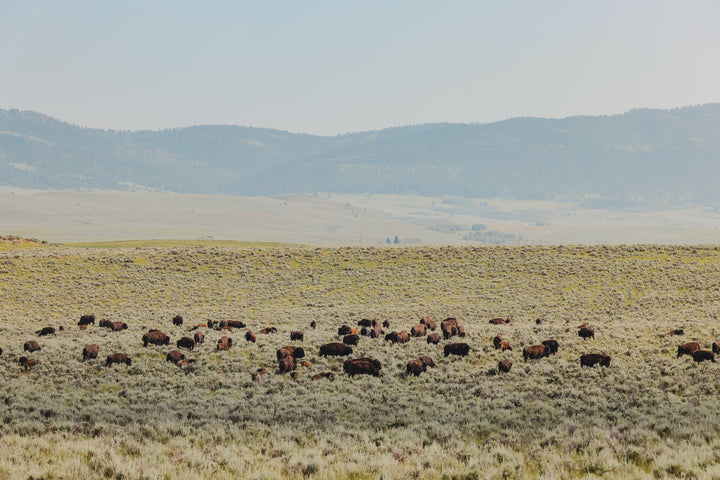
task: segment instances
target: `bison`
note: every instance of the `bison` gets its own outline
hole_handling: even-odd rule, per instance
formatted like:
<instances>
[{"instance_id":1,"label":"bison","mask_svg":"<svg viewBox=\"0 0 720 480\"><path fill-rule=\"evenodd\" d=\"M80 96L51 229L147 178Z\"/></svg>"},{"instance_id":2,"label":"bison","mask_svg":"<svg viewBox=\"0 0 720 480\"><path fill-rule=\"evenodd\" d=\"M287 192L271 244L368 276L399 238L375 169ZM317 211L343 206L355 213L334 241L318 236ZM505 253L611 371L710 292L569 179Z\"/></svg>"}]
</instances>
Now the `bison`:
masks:
<instances>
[{"instance_id":1,"label":"bison","mask_svg":"<svg viewBox=\"0 0 720 480\"><path fill-rule=\"evenodd\" d=\"M254 343L256 343L256 337L254 333L250 330L248 330L245 335L245 337L246 341Z\"/></svg>"},{"instance_id":2,"label":"bison","mask_svg":"<svg viewBox=\"0 0 720 480\"><path fill-rule=\"evenodd\" d=\"M536 325L541 325L543 323L543 319L539 317L538 317L535 322L536 322Z\"/></svg>"},{"instance_id":3,"label":"bison","mask_svg":"<svg viewBox=\"0 0 720 480\"><path fill-rule=\"evenodd\" d=\"M194 334L194 340L196 344L199 344L204 343L204 334L201 332L199 331Z\"/></svg>"},{"instance_id":4,"label":"bison","mask_svg":"<svg viewBox=\"0 0 720 480\"><path fill-rule=\"evenodd\" d=\"M591 329L587 327L579 328L578 335L585 340L589 339L590 338L594 339L594 330Z\"/></svg>"},{"instance_id":5,"label":"bison","mask_svg":"<svg viewBox=\"0 0 720 480\"><path fill-rule=\"evenodd\" d=\"M233 343L233 342L232 338L226 336L222 336L218 341L218 344L223 343L228 345L228 347L231 347Z\"/></svg>"},{"instance_id":6,"label":"bison","mask_svg":"<svg viewBox=\"0 0 720 480\"><path fill-rule=\"evenodd\" d=\"M106 359L106 368L114 363L120 364L124 362L127 366L131 366L131 360L126 354L122 353L113 353L115 354L108 355Z\"/></svg>"},{"instance_id":7,"label":"bison","mask_svg":"<svg viewBox=\"0 0 720 480\"><path fill-rule=\"evenodd\" d=\"M78 323L78 326L82 326L91 324L95 325L95 318L94 314L90 314L92 315L82 315Z\"/></svg>"},{"instance_id":8,"label":"bison","mask_svg":"<svg viewBox=\"0 0 720 480\"><path fill-rule=\"evenodd\" d=\"M446 357L450 355L467 356L471 347L466 343L453 343L445 345L444 350L444 356Z\"/></svg>"},{"instance_id":9,"label":"bison","mask_svg":"<svg viewBox=\"0 0 720 480\"><path fill-rule=\"evenodd\" d=\"M316 321L312 321L310 324L310 327L313 329L315 329L317 325Z\"/></svg>"},{"instance_id":10,"label":"bison","mask_svg":"<svg viewBox=\"0 0 720 480\"><path fill-rule=\"evenodd\" d=\"M720 353L720 343L719 341L715 341L712 345L712 351L717 354Z\"/></svg>"},{"instance_id":11,"label":"bison","mask_svg":"<svg viewBox=\"0 0 720 480\"><path fill-rule=\"evenodd\" d=\"M353 345L357 346L359 342L359 336L356 334L353 334L349 335L345 335L343 338L343 343L347 345Z\"/></svg>"},{"instance_id":12,"label":"bison","mask_svg":"<svg viewBox=\"0 0 720 480\"><path fill-rule=\"evenodd\" d=\"M504 359L498 363L498 372L501 373L507 373L511 370L512 362L508 359Z\"/></svg>"},{"instance_id":13,"label":"bison","mask_svg":"<svg viewBox=\"0 0 720 480\"><path fill-rule=\"evenodd\" d=\"M326 344L320 346L319 351L319 356L344 356L352 354L353 350L352 348L342 343L335 342Z\"/></svg>"},{"instance_id":14,"label":"bison","mask_svg":"<svg viewBox=\"0 0 720 480\"><path fill-rule=\"evenodd\" d=\"M166 356L166 361L175 363L176 365L180 364L181 361L185 359L185 355L180 351L178 350L174 350L169 352Z\"/></svg>"},{"instance_id":15,"label":"bison","mask_svg":"<svg viewBox=\"0 0 720 480\"><path fill-rule=\"evenodd\" d=\"M500 348L500 344L502 340L502 336L500 335L496 335L493 339L493 344L496 350Z\"/></svg>"},{"instance_id":16,"label":"bison","mask_svg":"<svg viewBox=\"0 0 720 480\"><path fill-rule=\"evenodd\" d=\"M117 332L128 329L128 327L127 323L122 322L118 321L119 322L109 322L108 329L109 327L111 331L116 332Z\"/></svg>"},{"instance_id":17,"label":"bison","mask_svg":"<svg viewBox=\"0 0 720 480\"><path fill-rule=\"evenodd\" d=\"M233 328L245 328L246 324L241 321L237 320L229 320L226 322L226 326Z\"/></svg>"},{"instance_id":18,"label":"bison","mask_svg":"<svg viewBox=\"0 0 720 480\"><path fill-rule=\"evenodd\" d=\"M437 333L433 333L427 336L427 343L430 344L438 344L440 341L440 335Z\"/></svg>"},{"instance_id":19,"label":"bison","mask_svg":"<svg viewBox=\"0 0 720 480\"><path fill-rule=\"evenodd\" d=\"M100 328L101 327L106 328L111 328L111 321L107 319L101 319L98 324Z\"/></svg>"},{"instance_id":20,"label":"bison","mask_svg":"<svg viewBox=\"0 0 720 480\"><path fill-rule=\"evenodd\" d=\"M253 381L258 382L261 380L263 375L267 374L267 372L266 368L259 368L257 371L252 373L251 377Z\"/></svg>"},{"instance_id":21,"label":"bison","mask_svg":"<svg viewBox=\"0 0 720 480\"><path fill-rule=\"evenodd\" d=\"M322 372L312 376L311 379L313 381L320 380L324 378L330 381L334 381L335 377L334 373L330 372Z\"/></svg>"},{"instance_id":22,"label":"bison","mask_svg":"<svg viewBox=\"0 0 720 480\"><path fill-rule=\"evenodd\" d=\"M684 330L682 329L676 329L674 330L669 332L665 335L669 336L684 335Z\"/></svg>"},{"instance_id":23,"label":"bison","mask_svg":"<svg viewBox=\"0 0 720 480\"><path fill-rule=\"evenodd\" d=\"M295 358L291 356L286 356L278 359L279 371L280 374L291 372L295 370L297 366Z\"/></svg>"},{"instance_id":24,"label":"bison","mask_svg":"<svg viewBox=\"0 0 720 480\"><path fill-rule=\"evenodd\" d=\"M19 362L22 367L26 370L40 363L39 361L32 359L27 359L29 358L22 356L24 357L20 357Z\"/></svg>"},{"instance_id":25,"label":"bison","mask_svg":"<svg viewBox=\"0 0 720 480\"><path fill-rule=\"evenodd\" d=\"M23 349L25 351L32 352L41 350L41 348L37 342L37 341L32 340L25 343Z\"/></svg>"},{"instance_id":26,"label":"bison","mask_svg":"<svg viewBox=\"0 0 720 480\"><path fill-rule=\"evenodd\" d=\"M501 341L498 347L501 351L505 351L508 350L512 351L512 347L510 346L509 342L505 341Z\"/></svg>"},{"instance_id":27,"label":"bison","mask_svg":"<svg viewBox=\"0 0 720 480\"><path fill-rule=\"evenodd\" d=\"M493 318L489 320L489 324L496 325L504 325L508 323L510 323L510 319L497 318Z\"/></svg>"},{"instance_id":28,"label":"bison","mask_svg":"<svg viewBox=\"0 0 720 480\"><path fill-rule=\"evenodd\" d=\"M424 324L420 324L411 328L411 333L410 331L411 336L416 337L421 337L426 335L426 327Z\"/></svg>"},{"instance_id":29,"label":"bison","mask_svg":"<svg viewBox=\"0 0 720 480\"><path fill-rule=\"evenodd\" d=\"M418 377L422 373L426 371L427 367L420 359L415 359L417 360L412 360L407 363L406 368L406 374L412 374Z\"/></svg>"},{"instance_id":30,"label":"bison","mask_svg":"<svg viewBox=\"0 0 720 480\"><path fill-rule=\"evenodd\" d=\"M694 361L698 363L707 360L709 360L716 364L715 355L712 351L706 350L696 350L692 355Z\"/></svg>"},{"instance_id":31,"label":"bison","mask_svg":"<svg viewBox=\"0 0 720 480\"><path fill-rule=\"evenodd\" d=\"M161 345L169 345L170 339L166 334L160 331L156 330L151 330L142 336L143 346L146 347L150 343L160 346Z\"/></svg>"},{"instance_id":32,"label":"bison","mask_svg":"<svg viewBox=\"0 0 720 480\"><path fill-rule=\"evenodd\" d=\"M559 348L559 344L557 340L555 339L550 339L542 341L542 344L547 346L549 350L548 354L556 354Z\"/></svg>"},{"instance_id":33,"label":"bison","mask_svg":"<svg viewBox=\"0 0 720 480\"><path fill-rule=\"evenodd\" d=\"M393 343L406 343L410 341L410 335L407 331L395 332L395 331L386 335L385 340L389 340Z\"/></svg>"},{"instance_id":34,"label":"bison","mask_svg":"<svg viewBox=\"0 0 720 480\"><path fill-rule=\"evenodd\" d=\"M366 374L378 377L381 375L380 371L382 368L381 363L375 359L367 357L361 357L363 358L349 359L344 362L343 370L351 377L357 374Z\"/></svg>"},{"instance_id":35,"label":"bison","mask_svg":"<svg viewBox=\"0 0 720 480\"><path fill-rule=\"evenodd\" d=\"M181 339L177 340L176 345L179 348L186 348L192 351L194 349L195 343L194 339L189 337L182 337Z\"/></svg>"},{"instance_id":36,"label":"bison","mask_svg":"<svg viewBox=\"0 0 720 480\"><path fill-rule=\"evenodd\" d=\"M363 336L367 336L369 335L369 331L367 327L364 327L360 329L360 335Z\"/></svg>"},{"instance_id":37,"label":"bison","mask_svg":"<svg viewBox=\"0 0 720 480\"><path fill-rule=\"evenodd\" d=\"M676 359L683 355L693 355L697 351L701 349L700 343L696 342L690 342L678 346Z\"/></svg>"},{"instance_id":38,"label":"bison","mask_svg":"<svg viewBox=\"0 0 720 480\"><path fill-rule=\"evenodd\" d=\"M285 357L302 358L306 355L302 347L290 346L284 346L276 351L276 356L278 360L280 360Z\"/></svg>"},{"instance_id":39,"label":"bison","mask_svg":"<svg viewBox=\"0 0 720 480\"><path fill-rule=\"evenodd\" d=\"M447 318L441 322L441 331L443 332L443 336L446 340L458 334L458 321L454 318Z\"/></svg>"},{"instance_id":40,"label":"bison","mask_svg":"<svg viewBox=\"0 0 720 480\"><path fill-rule=\"evenodd\" d=\"M418 358L428 367L435 367L435 364L432 358L426 355L423 355Z\"/></svg>"},{"instance_id":41,"label":"bison","mask_svg":"<svg viewBox=\"0 0 720 480\"><path fill-rule=\"evenodd\" d=\"M539 359L549 355L549 348L545 345L538 345L528 346L523 349L523 358L525 362L529 359Z\"/></svg>"},{"instance_id":42,"label":"bison","mask_svg":"<svg viewBox=\"0 0 720 480\"><path fill-rule=\"evenodd\" d=\"M338 335L341 336L348 335L352 334L352 329L350 326L346 325L342 325L342 326L338 328Z\"/></svg>"},{"instance_id":43,"label":"bison","mask_svg":"<svg viewBox=\"0 0 720 480\"><path fill-rule=\"evenodd\" d=\"M277 332L277 328L275 327L266 327L258 331L258 334L273 334Z\"/></svg>"},{"instance_id":44,"label":"bison","mask_svg":"<svg viewBox=\"0 0 720 480\"><path fill-rule=\"evenodd\" d=\"M290 340L293 341L299 341L303 342L304 340L304 333L301 331L291 331L290 334Z\"/></svg>"},{"instance_id":45,"label":"bison","mask_svg":"<svg viewBox=\"0 0 720 480\"><path fill-rule=\"evenodd\" d=\"M218 341L216 348L217 351L228 350L229 350L230 346L230 344L226 342Z\"/></svg>"},{"instance_id":46,"label":"bison","mask_svg":"<svg viewBox=\"0 0 720 480\"><path fill-rule=\"evenodd\" d=\"M183 323L183 317L179 315L176 315L172 320L173 324L176 326L181 326Z\"/></svg>"},{"instance_id":47,"label":"bison","mask_svg":"<svg viewBox=\"0 0 720 480\"><path fill-rule=\"evenodd\" d=\"M370 319L363 319L359 320L357 325L361 327L371 327L372 325L372 320Z\"/></svg>"},{"instance_id":48,"label":"bison","mask_svg":"<svg viewBox=\"0 0 720 480\"><path fill-rule=\"evenodd\" d=\"M47 327L43 327L42 329L35 332L37 335L42 336L48 335L55 334L56 331L54 327L49 326Z\"/></svg>"},{"instance_id":49,"label":"bison","mask_svg":"<svg viewBox=\"0 0 720 480\"><path fill-rule=\"evenodd\" d=\"M99 349L97 344L94 344L86 346L83 348L82 355L83 361L85 361L92 358L97 358Z\"/></svg>"},{"instance_id":50,"label":"bison","mask_svg":"<svg viewBox=\"0 0 720 480\"><path fill-rule=\"evenodd\" d=\"M434 331L437 329L437 323L429 317L427 316L422 318L421 317L420 323L425 325L429 330Z\"/></svg>"},{"instance_id":51,"label":"bison","mask_svg":"<svg viewBox=\"0 0 720 480\"><path fill-rule=\"evenodd\" d=\"M581 366L592 367L599 364L600 366L609 367L610 365L611 357L605 354L593 353L595 354L587 354L581 355L580 360Z\"/></svg>"}]
</instances>

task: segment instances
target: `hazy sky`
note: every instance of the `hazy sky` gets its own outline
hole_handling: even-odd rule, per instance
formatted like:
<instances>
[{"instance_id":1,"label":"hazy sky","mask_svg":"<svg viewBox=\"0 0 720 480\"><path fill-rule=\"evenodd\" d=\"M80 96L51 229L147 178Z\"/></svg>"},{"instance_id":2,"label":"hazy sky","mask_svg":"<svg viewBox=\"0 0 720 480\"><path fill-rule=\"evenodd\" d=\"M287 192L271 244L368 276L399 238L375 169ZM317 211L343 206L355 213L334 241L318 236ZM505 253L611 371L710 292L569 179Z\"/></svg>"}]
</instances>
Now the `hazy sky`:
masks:
<instances>
[{"instance_id":1,"label":"hazy sky","mask_svg":"<svg viewBox=\"0 0 720 480\"><path fill-rule=\"evenodd\" d=\"M665 108L720 101L720 1L589 1L340 1L158 1L0 0L0 108L33 110L86 127L139 130L206 124L236 124L326 135L403 125L436 122L488 122L519 116L562 117L581 114L613 114L640 107Z\"/></svg>"}]
</instances>

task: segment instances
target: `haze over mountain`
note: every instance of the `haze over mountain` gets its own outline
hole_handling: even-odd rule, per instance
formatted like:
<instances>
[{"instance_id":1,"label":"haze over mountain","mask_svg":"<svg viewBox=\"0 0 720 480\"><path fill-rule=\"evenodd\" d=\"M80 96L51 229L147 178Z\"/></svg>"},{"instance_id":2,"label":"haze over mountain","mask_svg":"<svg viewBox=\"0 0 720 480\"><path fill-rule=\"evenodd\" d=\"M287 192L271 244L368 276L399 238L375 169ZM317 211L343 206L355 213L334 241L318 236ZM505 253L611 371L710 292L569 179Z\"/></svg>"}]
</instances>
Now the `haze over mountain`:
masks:
<instances>
[{"instance_id":1,"label":"haze over mountain","mask_svg":"<svg viewBox=\"0 0 720 480\"><path fill-rule=\"evenodd\" d=\"M720 103L666 110L641 109L614 116L584 116L561 119L519 118L488 124L425 124L328 137L289 133L284 131L233 126L203 126L157 131L112 131L79 127L30 111L0 110L0 185L20 188L78 190L153 190L201 194L224 194L248 196L315 192L405 194L534 200L580 200L604 205L697 203L720 206L720 190L715 187L720 171Z\"/></svg>"}]
</instances>

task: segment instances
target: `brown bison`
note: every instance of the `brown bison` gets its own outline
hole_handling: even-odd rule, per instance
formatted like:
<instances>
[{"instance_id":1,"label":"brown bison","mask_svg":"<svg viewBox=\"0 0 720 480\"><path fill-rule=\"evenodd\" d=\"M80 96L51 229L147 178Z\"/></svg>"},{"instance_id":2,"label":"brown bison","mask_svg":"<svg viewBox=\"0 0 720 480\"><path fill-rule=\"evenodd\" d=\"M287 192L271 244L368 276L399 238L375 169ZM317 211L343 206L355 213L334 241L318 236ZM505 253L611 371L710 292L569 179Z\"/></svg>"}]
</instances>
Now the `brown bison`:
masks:
<instances>
[{"instance_id":1,"label":"brown bison","mask_svg":"<svg viewBox=\"0 0 720 480\"><path fill-rule=\"evenodd\" d=\"M326 344L320 346L319 351L319 356L344 356L352 354L353 350L352 348L342 343L335 342Z\"/></svg>"},{"instance_id":2,"label":"brown bison","mask_svg":"<svg viewBox=\"0 0 720 480\"><path fill-rule=\"evenodd\" d=\"M196 330L200 328L208 328L208 325L206 324L197 324L187 331L192 331Z\"/></svg>"},{"instance_id":3,"label":"brown bison","mask_svg":"<svg viewBox=\"0 0 720 480\"><path fill-rule=\"evenodd\" d=\"M464 326L462 325L458 325L458 336L460 337L464 337L466 336L466 332Z\"/></svg>"},{"instance_id":4,"label":"brown bison","mask_svg":"<svg viewBox=\"0 0 720 480\"><path fill-rule=\"evenodd\" d=\"M232 338L226 336L222 336L218 341L218 344L227 344L228 348L232 346L233 342Z\"/></svg>"},{"instance_id":5,"label":"brown bison","mask_svg":"<svg viewBox=\"0 0 720 480\"><path fill-rule=\"evenodd\" d=\"M430 344L438 344L440 341L440 337L439 333L433 333L427 336L427 343Z\"/></svg>"},{"instance_id":6,"label":"brown bison","mask_svg":"<svg viewBox=\"0 0 720 480\"><path fill-rule=\"evenodd\" d=\"M360 334L362 336L367 336L369 335L369 331L367 327L363 327L362 329L361 327Z\"/></svg>"},{"instance_id":7,"label":"brown bison","mask_svg":"<svg viewBox=\"0 0 720 480\"><path fill-rule=\"evenodd\" d=\"M429 330L434 331L437 329L437 323L428 316L421 318L420 323L425 325Z\"/></svg>"},{"instance_id":8,"label":"brown bison","mask_svg":"<svg viewBox=\"0 0 720 480\"><path fill-rule=\"evenodd\" d=\"M78 326L82 326L91 324L95 325L95 318L94 314L90 314L92 315L82 315L78 323Z\"/></svg>"},{"instance_id":9,"label":"brown bison","mask_svg":"<svg viewBox=\"0 0 720 480\"><path fill-rule=\"evenodd\" d=\"M435 364L432 358L426 355L423 355L418 358L428 367L435 367Z\"/></svg>"},{"instance_id":10,"label":"brown bison","mask_svg":"<svg viewBox=\"0 0 720 480\"><path fill-rule=\"evenodd\" d=\"M194 340L196 344L199 344L204 343L204 334L200 331L199 331L194 334Z\"/></svg>"},{"instance_id":11,"label":"brown bison","mask_svg":"<svg viewBox=\"0 0 720 480\"><path fill-rule=\"evenodd\" d=\"M587 354L581 355L580 360L581 366L592 367L599 364L600 366L609 367L610 365L611 357L607 355L603 354Z\"/></svg>"},{"instance_id":12,"label":"brown bison","mask_svg":"<svg viewBox=\"0 0 720 480\"><path fill-rule=\"evenodd\" d=\"M390 322L388 320L384 320L382 323L382 328L390 328Z\"/></svg>"},{"instance_id":13,"label":"brown bison","mask_svg":"<svg viewBox=\"0 0 720 480\"><path fill-rule=\"evenodd\" d=\"M277 332L277 328L275 327L266 327L258 331L258 334L273 334Z\"/></svg>"},{"instance_id":14,"label":"brown bison","mask_svg":"<svg viewBox=\"0 0 720 480\"><path fill-rule=\"evenodd\" d=\"M348 335L352 334L352 329L350 326L346 325L342 325L342 326L338 328L338 335L341 336Z\"/></svg>"},{"instance_id":15,"label":"brown bison","mask_svg":"<svg viewBox=\"0 0 720 480\"><path fill-rule=\"evenodd\" d=\"M512 351L512 347L510 346L509 342L505 341L501 341L498 348L499 349L502 351L504 351L508 350Z\"/></svg>"},{"instance_id":16,"label":"brown bison","mask_svg":"<svg viewBox=\"0 0 720 480\"><path fill-rule=\"evenodd\" d=\"M411 329L410 333L412 337L421 337L426 335L426 327L424 324L420 324L411 328Z\"/></svg>"},{"instance_id":17,"label":"brown bison","mask_svg":"<svg viewBox=\"0 0 720 480\"><path fill-rule=\"evenodd\" d=\"M556 354L559 348L559 344L557 340L555 339L554 339L543 340L542 344L547 346L549 350L548 354Z\"/></svg>"},{"instance_id":18,"label":"brown bison","mask_svg":"<svg viewBox=\"0 0 720 480\"><path fill-rule=\"evenodd\" d=\"M511 370L512 362L508 359L504 359L498 363L498 372L501 373L507 373Z\"/></svg>"},{"instance_id":19,"label":"brown bison","mask_svg":"<svg viewBox=\"0 0 720 480\"><path fill-rule=\"evenodd\" d=\"M496 350L500 348L500 343L502 340L502 336L500 335L496 335L493 339L493 344Z\"/></svg>"},{"instance_id":20,"label":"brown bison","mask_svg":"<svg viewBox=\"0 0 720 480\"><path fill-rule=\"evenodd\" d=\"M160 331L156 330L151 330L142 336L143 346L146 347L149 343L160 346L161 345L169 345L170 339L166 334Z\"/></svg>"},{"instance_id":21,"label":"brown bison","mask_svg":"<svg viewBox=\"0 0 720 480\"><path fill-rule=\"evenodd\" d=\"M293 341L304 341L304 333L301 331L291 331L290 334L290 340Z\"/></svg>"},{"instance_id":22,"label":"brown bison","mask_svg":"<svg viewBox=\"0 0 720 480\"><path fill-rule=\"evenodd\" d=\"M173 324L176 326L181 326L183 323L183 317L179 315L176 315L172 320Z\"/></svg>"},{"instance_id":23,"label":"brown bison","mask_svg":"<svg viewBox=\"0 0 720 480\"><path fill-rule=\"evenodd\" d=\"M372 325L372 320L370 319L363 319L359 320L357 325L361 327L371 327Z\"/></svg>"},{"instance_id":24,"label":"brown bison","mask_svg":"<svg viewBox=\"0 0 720 480\"><path fill-rule=\"evenodd\" d=\"M217 351L229 350L230 346L230 344L226 342L218 341L216 348Z\"/></svg>"},{"instance_id":25,"label":"brown bison","mask_svg":"<svg viewBox=\"0 0 720 480\"><path fill-rule=\"evenodd\" d=\"M43 327L42 329L35 332L37 335L42 336L48 335L55 334L56 331L54 327L47 326L49 327Z\"/></svg>"},{"instance_id":26,"label":"brown bison","mask_svg":"<svg viewBox=\"0 0 720 480\"><path fill-rule=\"evenodd\" d=\"M39 361L32 359L27 359L29 358L22 356L24 357L20 357L19 362L22 367L26 370L40 363Z\"/></svg>"},{"instance_id":27,"label":"brown bison","mask_svg":"<svg viewBox=\"0 0 720 480\"><path fill-rule=\"evenodd\" d=\"M674 330L669 332L665 335L669 336L684 335L684 330L682 329L676 329Z\"/></svg>"},{"instance_id":28,"label":"brown bison","mask_svg":"<svg viewBox=\"0 0 720 480\"><path fill-rule=\"evenodd\" d=\"M317 325L316 321L312 321L310 324L310 327L313 329L315 329Z\"/></svg>"},{"instance_id":29,"label":"brown bison","mask_svg":"<svg viewBox=\"0 0 720 480\"><path fill-rule=\"evenodd\" d=\"M676 359L683 355L693 355L693 353L701 349L700 343L696 342L690 342L678 346Z\"/></svg>"},{"instance_id":30,"label":"brown bison","mask_svg":"<svg viewBox=\"0 0 720 480\"><path fill-rule=\"evenodd\" d=\"M256 339L257 339L254 333L250 330L248 330L245 335L245 337L246 341L254 343L256 343Z\"/></svg>"},{"instance_id":31,"label":"brown bison","mask_svg":"<svg viewBox=\"0 0 720 480\"><path fill-rule=\"evenodd\" d=\"M380 376L380 371L382 368L381 363L375 359L367 357L361 357L363 358L349 359L344 362L343 370L351 377L357 374L366 374L378 377Z\"/></svg>"},{"instance_id":32,"label":"brown bison","mask_svg":"<svg viewBox=\"0 0 720 480\"><path fill-rule=\"evenodd\" d=\"M510 318L505 319L501 318L493 318L489 320L489 324L496 325L504 325L512 322L513 320Z\"/></svg>"},{"instance_id":33,"label":"brown bison","mask_svg":"<svg viewBox=\"0 0 720 480\"><path fill-rule=\"evenodd\" d=\"M343 343L347 345L353 345L357 346L359 342L359 336L356 334L353 334L349 335L345 335L343 338Z\"/></svg>"},{"instance_id":34,"label":"brown bison","mask_svg":"<svg viewBox=\"0 0 720 480\"><path fill-rule=\"evenodd\" d=\"M471 347L466 343L453 343L445 345L444 350L444 356L446 357L450 355L467 356Z\"/></svg>"},{"instance_id":35,"label":"brown bison","mask_svg":"<svg viewBox=\"0 0 720 480\"><path fill-rule=\"evenodd\" d=\"M443 332L443 336L446 340L458 334L458 321L454 318L447 318L441 322L441 331Z\"/></svg>"},{"instance_id":36,"label":"brown bison","mask_svg":"<svg viewBox=\"0 0 720 480\"><path fill-rule=\"evenodd\" d=\"M252 373L251 378L252 376L252 381L259 382L262 378L263 375L267 374L267 372L266 368L259 368L257 371Z\"/></svg>"},{"instance_id":37,"label":"brown bison","mask_svg":"<svg viewBox=\"0 0 720 480\"><path fill-rule=\"evenodd\" d=\"M422 373L426 371L427 367L420 359L415 359L417 360L412 360L407 363L406 368L406 374L408 375L412 374L418 377Z\"/></svg>"},{"instance_id":38,"label":"brown bison","mask_svg":"<svg viewBox=\"0 0 720 480\"><path fill-rule=\"evenodd\" d=\"M185 359L185 355L181 352L178 350L174 350L169 352L166 356L166 361L175 363L177 365Z\"/></svg>"},{"instance_id":39,"label":"brown bison","mask_svg":"<svg viewBox=\"0 0 720 480\"><path fill-rule=\"evenodd\" d=\"M127 323L122 322L118 321L119 322L111 322L108 326L112 332L117 332L128 329L128 327Z\"/></svg>"},{"instance_id":40,"label":"brown bison","mask_svg":"<svg viewBox=\"0 0 720 480\"><path fill-rule=\"evenodd\" d=\"M535 322L536 322L536 325L541 325L543 323L543 319L539 317L538 317Z\"/></svg>"},{"instance_id":41,"label":"brown bison","mask_svg":"<svg viewBox=\"0 0 720 480\"><path fill-rule=\"evenodd\" d=\"M590 338L594 339L594 330L591 329L586 327L584 327L579 329L578 334L579 336L585 340L589 339Z\"/></svg>"},{"instance_id":42,"label":"brown bison","mask_svg":"<svg viewBox=\"0 0 720 480\"><path fill-rule=\"evenodd\" d=\"M83 348L82 355L83 361L85 361L92 358L97 358L99 349L97 344L94 344L86 346Z\"/></svg>"},{"instance_id":43,"label":"brown bison","mask_svg":"<svg viewBox=\"0 0 720 480\"><path fill-rule=\"evenodd\" d=\"M280 360L285 357L302 358L306 355L302 347L290 346L284 346L276 351L276 356L278 360Z\"/></svg>"},{"instance_id":44,"label":"brown bison","mask_svg":"<svg viewBox=\"0 0 720 480\"><path fill-rule=\"evenodd\" d=\"M307 367L311 367L312 365L312 363L305 361L300 361L299 364L300 366Z\"/></svg>"},{"instance_id":45,"label":"brown bison","mask_svg":"<svg viewBox=\"0 0 720 480\"><path fill-rule=\"evenodd\" d=\"M372 338L379 338L384 332L382 327L380 323L375 319L373 319L371 327L371 329L369 332L369 336Z\"/></svg>"},{"instance_id":46,"label":"brown bison","mask_svg":"<svg viewBox=\"0 0 720 480\"><path fill-rule=\"evenodd\" d=\"M291 372L295 370L297 366L295 358L291 356L281 357L278 361L279 371L280 374Z\"/></svg>"},{"instance_id":47,"label":"brown bison","mask_svg":"<svg viewBox=\"0 0 720 480\"><path fill-rule=\"evenodd\" d=\"M226 326L233 328L245 328L246 324L241 321L237 320L229 320L226 322Z\"/></svg>"},{"instance_id":48,"label":"brown bison","mask_svg":"<svg viewBox=\"0 0 720 480\"><path fill-rule=\"evenodd\" d=\"M720 343L719 341L715 341L712 345L712 351L717 354L720 353Z\"/></svg>"},{"instance_id":49,"label":"brown bison","mask_svg":"<svg viewBox=\"0 0 720 480\"><path fill-rule=\"evenodd\" d=\"M41 348L37 342L37 341L32 340L26 342L23 347L24 351L32 352L41 350Z\"/></svg>"},{"instance_id":50,"label":"brown bison","mask_svg":"<svg viewBox=\"0 0 720 480\"><path fill-rule=\"evenodd\" d=\"M716 364L715 355L712 351L706 350L696 350L692 355L694 361L699 363L706 360L710 360Z\"/></svg>"},{"instance_id":51,"label":"brown bison","mask_svg":"<svg viewBox=\"0 0 720 480\"><path fill-rule=\"evenodd\" d=\"M115 354L108 355L106 359L106 368L114 363L120 364L124 362L127 366L131 366L131 360L126 354L122 353L113 353Z\"/></svg>"},{"instance_id":52,"label":"brown bison","mask_svg":"<svg viewBox=\"0 0 720 480\"><path fill-rule=\"evenodd\" d=\"M528 346L523 349L523 358L525 362L529 359L539 359L549 355L549 348L545 345L538 345Z\"/></svg>"},{"instance_id":53,"label":"brown bison","mask_svg":"<svg viewBox=\"0 0 720 480\"><path fill-rule=\"evenodd\" d=\"M194 349L195 343L194 339L189 337L182 337L181 339L177 340L176 345L179 348L186 348L192 351Z\"/></svg>"},{"instance_id":54,"label":"brown bison","mask_svg":"<svg viewBox=\"0 0 720 480\"><path fill-rule=\"evenodd\" d=\"M312 376L311 379L313 381L320 380L324 378L330 381L334 381L335 377L334 373L330 372L322 372Z\"/></svg>"},{"instance_id":55,"label":"brown bison","mask_svg":"<svg viewBox=\"0 0 720 480\"><path fill-rule=\"evenodd\" d=\"M106 328L111 328L111 321L107 319L101 319L98 324L100 328L101 327Z\"/></svg>"},{"instance_id":56,"label":"brown bison","mask_svg":"<svg viewBox=\"0 0 720 480\"><path fill-rule=\"evenodd\" d=\"M395 332L395 331L385 336L385 341L389 340L393 343L406 343L410 341L410 335L407 331Z\"/></svg>"}]
</instances>

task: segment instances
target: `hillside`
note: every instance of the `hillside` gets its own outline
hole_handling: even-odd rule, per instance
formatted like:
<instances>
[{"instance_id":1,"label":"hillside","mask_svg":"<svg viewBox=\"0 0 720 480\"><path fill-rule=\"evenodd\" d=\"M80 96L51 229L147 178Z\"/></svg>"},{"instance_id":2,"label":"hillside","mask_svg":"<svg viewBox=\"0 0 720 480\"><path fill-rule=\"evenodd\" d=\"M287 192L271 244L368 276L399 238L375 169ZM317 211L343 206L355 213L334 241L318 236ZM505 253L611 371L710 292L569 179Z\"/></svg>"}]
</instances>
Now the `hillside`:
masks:
<instances>
[{"instance_id":1,"label":"hillside","mask_svg":"<svg viewBox=\"0 0 720 480\"><path fill-rule=\"evenodd\" d=\"M669 110L635 110L616 116L574 117L562 119L518 118L490 124L429 124L327 137L265 129L231 126L203 126L157 131L109 131L78 127L37 113L13 110L0 110L0 186L40 189L152 191L156 190L183 193L245 195L249 196L316 192L439 195L454 195L471 198L502 198L530 200L584 200L588 206L621 206L639 202L645 204L675 204L688 201L709 205L720 204L720 194L714 183L720 169L720 103Z\"/></svg>"}]
</instances>

